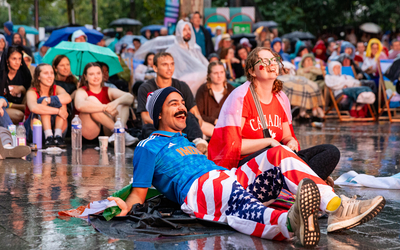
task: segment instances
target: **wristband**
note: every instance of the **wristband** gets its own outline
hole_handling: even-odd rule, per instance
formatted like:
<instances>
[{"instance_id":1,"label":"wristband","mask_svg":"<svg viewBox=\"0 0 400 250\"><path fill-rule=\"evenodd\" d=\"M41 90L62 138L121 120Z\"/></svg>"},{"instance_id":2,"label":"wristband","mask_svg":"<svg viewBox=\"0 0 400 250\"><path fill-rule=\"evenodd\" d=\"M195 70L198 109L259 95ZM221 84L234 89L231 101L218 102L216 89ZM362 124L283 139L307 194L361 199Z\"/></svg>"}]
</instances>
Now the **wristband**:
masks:
<instances>
[{"instance_id":1,"label":"wristband","mask_svg":"<svg viewBox=\"0 0 400 250\"><path fill-rule=\"evenodd\" d=\"M9 102L9 107L10 109L13 103Z\"/></svg>"}]
</instances>

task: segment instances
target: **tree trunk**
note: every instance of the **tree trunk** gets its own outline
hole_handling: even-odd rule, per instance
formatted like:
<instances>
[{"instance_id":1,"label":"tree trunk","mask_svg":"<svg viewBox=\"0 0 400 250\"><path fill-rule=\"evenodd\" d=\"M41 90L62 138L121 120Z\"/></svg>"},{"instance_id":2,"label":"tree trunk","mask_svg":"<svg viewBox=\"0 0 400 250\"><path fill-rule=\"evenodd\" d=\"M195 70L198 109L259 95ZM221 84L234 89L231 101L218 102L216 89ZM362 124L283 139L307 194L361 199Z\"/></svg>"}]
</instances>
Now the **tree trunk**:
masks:
<instances>
[{"instance_id":1,"label":"tree trunk","mask_svg":"<svg viewBox=\"0 0 400 250\"><path fill-rule=\"evenodd\" d=\"M92 0L92 21L93 29L97 29L98 25L98 19L97 4L97 0Z\"/></svg>"},{"instance_id":2,"label":"tree trunk","mask_svg":"<svg viewBox=\"0 0 400 250\"><path fill-rule=\"evenodd\" d=\"M66 0L67 2L67 7L68 19L68 23L71 24L75 24L75 16L74 11L73 0Z\"/></svg>"},{"instance_id":3,"label":"tree trunk","mask_svg":"<svg viewBox=\"0 0 400 250\"><path fill-rule=\"evenodd\" d=\"M35 27L38 31L39 29L39 0L35 0L34 2L35 16ZM39 35L35 35L35 43L38 43L39 41Z\"/></svg>"},{"instance_id":4,"label":"tree trunk","mask_svg":"<svg viewBox=\"0 0 400 250\"><path fill-rule=\"evenodd\" d=\"M135 0L130 0L130 18L135 19L136 19L135 3Z\"/></svg>"}]
</instances>

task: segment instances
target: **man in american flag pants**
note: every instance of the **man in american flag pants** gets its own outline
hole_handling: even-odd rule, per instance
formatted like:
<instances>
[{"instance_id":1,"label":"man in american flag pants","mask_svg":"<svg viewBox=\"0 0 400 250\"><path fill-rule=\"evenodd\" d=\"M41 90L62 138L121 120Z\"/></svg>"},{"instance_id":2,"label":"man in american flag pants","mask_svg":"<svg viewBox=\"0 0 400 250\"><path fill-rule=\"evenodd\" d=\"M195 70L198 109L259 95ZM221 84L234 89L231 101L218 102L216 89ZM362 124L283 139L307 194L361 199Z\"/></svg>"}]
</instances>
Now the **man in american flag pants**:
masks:
<instances>
[{"instance_id":1,"label":"man in american flag pants","mask_svg":"<svg viewBox=\"0 0 400 250\"><path fill-rule=\"evenodd\" d=\"M152 185L169 199L180 204L183 211L192 216L206 220L223 222L240 232L272 240L282 240L291 238L294 234L299 238L302 245L311 246L318 244L320 234L317 216L318 210L336 213L343 210L343 202L335 205L335 201L340 200L330 187L321 179L295 154L285 146L278 146L270 149L249 161L241 167L228 170L209 160L196 149L193 143L189 142L181 132L186 126L186 110L181 93L172 86L149 93L146 106L157 130L149 137L138 144L135 150L133 162L134 168L132 191L126 200L110 197L109 200L115 200L122 211L119 216L128 214L134 204L144 203L148 188ZM280 193L283 187L296 194L296 201L289 211L282 211L267 207ZM363 221L351 221L352 224L343 224L341 217L334 214L332 224L334 226L340 224L341 228L349 228L366 221L365 216ZM369 203L361 204L362 208L367 208L377 214L378 210ZM351 219L355 218L357 214L351 214ZM360 210L350 207L353 211ZM354 201L350 203L361 205Z\"/></svg>"}]
</instances>

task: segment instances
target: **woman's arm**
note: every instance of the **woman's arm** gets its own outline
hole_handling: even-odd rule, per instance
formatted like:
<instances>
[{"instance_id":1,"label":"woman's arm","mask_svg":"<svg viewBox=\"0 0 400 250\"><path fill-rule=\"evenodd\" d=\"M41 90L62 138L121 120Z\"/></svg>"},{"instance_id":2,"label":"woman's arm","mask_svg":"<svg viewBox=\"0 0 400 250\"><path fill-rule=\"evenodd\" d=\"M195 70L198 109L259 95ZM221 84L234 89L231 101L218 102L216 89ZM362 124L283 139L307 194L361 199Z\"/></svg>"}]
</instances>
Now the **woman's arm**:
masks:
<instances>
[{"instance_id":1,"label":"woman's arm","mask_svg":"<svg viewBox=\"0 0 400 250\"><path fill-rule=\"evenodd\" d=\"M103 104L102 105L99 101L98 103L88 100L87 101L88 96L85 90L84 90L80 88L76 92L74 104L75 104L75 108L80 112L87 113L93 113L102 112L106 109L107 105Z\"/></svg>"},{"instance_id":2,"label":"woman's arm","mask_svg":"<svg viewBox=\"0 0 400 250\"><path fill-rule=\"evenodd\" d=\"M62 88L63 87L58 86L56 88L56 94L58 97L62 105L69 104L72 100L71 96Z\"/></svg>"},{"instance_id":3,"label":"woman's arm","mask_svg":"<svg viewBox=\"0 0 400 250\"><path fill-rule=\"evenodd\" d=\"M112 102L116 102L119 105L131 105L133 102L133 95L127 92L124 92L118 89L112 88L108 88L108 94L110 98L111 101L112 99Z\"/></svg>"},{"instance_id":4,"label":"woman's arm","mask_svg":"<svg viewBox=\"0 0 400 250\"><path fill-rule=\"evenodd\" d=\"M292 136L290 128L288 122L283 122L282 126L283 134L281 143L284 145L288 146L291 150L296 151L298 151L299 148L297 140Z\"/></svg>"},{"instance_id":5,"label":"woman's arm","mask_svg":"<svg viewBox=\"0 0 400 250\"><path fill-rule=\"evenodd\" d=\"M51 107L46 104L38 104L37 102L37 98L36 93L32 90L28 90L27 95L26 93L27 99L27 103L29 110L33 113L43 115L55 115L59 114L60 110L61 109Z\"/></svg>"},{"instance_id":6,"label":"woman's arm","mask_svg":"<svg viewBox=\"0 0 400 250\"><path fill-rule=\"evenodd\" d=\"M269 146L273 147L281 145L279 142L274 139L270 138L262 138L260 139L242 139L241 154L242 155L252 154L253 153L265 148ZM241 126L242 131L243 129L246 118L242 117Z\"/></svg>"}]
</instances>

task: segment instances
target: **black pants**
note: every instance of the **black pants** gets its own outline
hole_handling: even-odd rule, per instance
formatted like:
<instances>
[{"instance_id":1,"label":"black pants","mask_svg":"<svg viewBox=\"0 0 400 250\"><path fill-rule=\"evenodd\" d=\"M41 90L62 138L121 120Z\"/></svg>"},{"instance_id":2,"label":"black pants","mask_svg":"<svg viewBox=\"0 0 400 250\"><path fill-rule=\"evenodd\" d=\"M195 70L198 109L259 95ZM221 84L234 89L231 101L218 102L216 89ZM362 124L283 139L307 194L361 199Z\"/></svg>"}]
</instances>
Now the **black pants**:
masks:
<instances>
[{"instance_id":1,"label":"black pants","mask_svg":"<svg viewBox=\"0 0 400 250\"><path fill-rule=\"evenodd\" d=\"M182 132L186 134L189 141L193 141L195 139L199 138L203 138L203 134L199 125L198 120L192 113L188 112L187 114L186 123L186 128ZM151 133L152 133L157 130L154 126L153 124L143 124L142 129L142 133L143 139L145 139L149 137Z\"/></svg>"},{"instance_id":2,"label":"black pants","mask_svg":"<svg viewBox=\"0 0 400 250\"><path fill-rule=\"evenodd\" d=\"M330 175L338 164L340 157L340 151L334 145L328 144L322 144L302 150L300 150L297 154L303 161L307 163L310 167L321 179L326 180ZM239 162L238 167L243 165L250 160L254 158L267 150L269 147L258 151L246 157Z\"/></svg>"}]
</instances>

